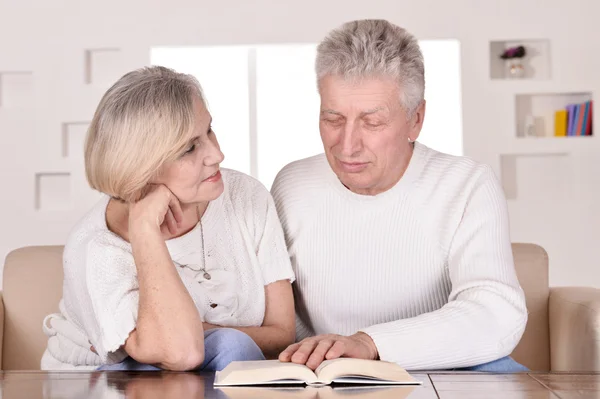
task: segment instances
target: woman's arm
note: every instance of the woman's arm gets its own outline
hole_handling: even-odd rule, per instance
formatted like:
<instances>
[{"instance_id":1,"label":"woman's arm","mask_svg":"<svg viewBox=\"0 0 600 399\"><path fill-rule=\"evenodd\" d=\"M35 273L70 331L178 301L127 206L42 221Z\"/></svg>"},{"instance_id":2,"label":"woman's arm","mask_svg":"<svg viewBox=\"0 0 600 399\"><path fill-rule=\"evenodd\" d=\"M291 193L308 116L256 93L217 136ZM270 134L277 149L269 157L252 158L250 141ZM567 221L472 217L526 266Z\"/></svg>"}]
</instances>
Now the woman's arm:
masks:
<instances>
[{"instance_id":1,"label":"woman's arm","mask_svg":"<svg viewBox=\"0 0 600 399\"><path fill-rule=\"evenodd\" d=\"M180 220L181 209L177 199L164 185L159 187L139 202L131 206L129 221L130 241L136 266L139 286L139 301L136 328L125 342L125 351L138 362L158 365L162 368L170 370L190 370L198 367L204 361L204 338L202 322L195 305L175 269L161 233L161 226L168 218L169 211L175 219Z\"/></svg>"},{"instance_id":2,"label":"woman's arm","mask_svg":"<svg viewBox=\"0 0 600 399\"><path fill-rule=\"evenodd\" d=\"M295 338L295 321L294 304L291 284L289 280L280 280L267 285L265 288L266 303L265 316L262 326L258 327L234 327L250 336L262 350L266 358L276 359L281 351L294 342ZM208 323L204 323L204 329L220 328L219 327Z\"/></svg>"},{"instance_id":3,"label":"woman's arm","mask_svg":"<svg viewBox=\"0 0 600 399\"><path fill-rule=\"evenodd\" d=\"M291 265L281 225L271 196L264 186L252 180L247 180L250 184L246 187L250 199L243 203L244 207L251 206L252 210L243 212L250 217L246 220L249 233L254 241L254 247L259 269L262 276L265 293L265 315L261 327L232 327L249 335L261 349L266 358L276 359L280 352L295 341L295 315L294 302L291 285L295 277ZM206 330L220 327L206 323L203 323Z\"/></svg>"}]
</instances>

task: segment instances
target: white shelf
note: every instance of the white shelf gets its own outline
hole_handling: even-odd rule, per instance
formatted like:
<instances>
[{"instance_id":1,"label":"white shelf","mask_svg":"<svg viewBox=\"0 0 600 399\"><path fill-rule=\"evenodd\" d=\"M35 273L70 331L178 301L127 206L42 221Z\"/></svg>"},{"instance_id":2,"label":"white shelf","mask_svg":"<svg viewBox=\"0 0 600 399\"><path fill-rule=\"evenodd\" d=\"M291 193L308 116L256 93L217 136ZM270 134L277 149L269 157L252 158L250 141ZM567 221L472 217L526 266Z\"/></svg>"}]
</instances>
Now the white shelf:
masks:
<instances>
[{"instance_id":1,"label":"white shelf","mask_svg":"<svg viewBox=\"0 0 600 399\"><path fill-rule=\"evenodd\" d=\"M501 154L506 155L552 155L567 154L581 151L585 152L591 148L600 144L596 136L575 136L573 137L553 137L517 138L507 141L505 145L502 149Z\"/></svg>"},{"instance_id":2,"label":"white shelf","mask_svg":"<svg viewBox=\"0 0 600 399\"><path fill-rule=\"evenodd\" d=\"M490 42L490 78L494 80L522 80L526 79L547 80L551 78L550 59L550 42L546 39L530 39L516 40L499 40ZM501 59L500 56L506 49L518 46L524 46L526 51L525 56L520 60L525 69L523 77L519 78L512 78L508 72L510 60Z\"/></svg>"},{"instance_id":3,"label":"white shelf","mask_svg":"<svg viewBox=\"0 0 600 399\"><path fill-rule=\"evenodd\" d=\"M86 49L84 54L85 70L84 83L105 86L110 86L121 76L122 56L122 51L118 48L96 48L94 49Z\"/></svg>"},{"instance_id":4,"label":"white shelf","mask_svg":"<svg viewBox=\"0 0 600 399\"><path fill-rule=\"evenodd\" d=\"M582 103L593 99L592 92L556 92L554 93L543 93L517 94L515 100L515 113L516 133L517 137L531 137L525 133L528 118L533 118L535 128L533 136L539 137L569 140L585 139L587 136L563 137L554 137L554 116L556 111L563 109L570 104Z\"/></svg>"}]
</instances>

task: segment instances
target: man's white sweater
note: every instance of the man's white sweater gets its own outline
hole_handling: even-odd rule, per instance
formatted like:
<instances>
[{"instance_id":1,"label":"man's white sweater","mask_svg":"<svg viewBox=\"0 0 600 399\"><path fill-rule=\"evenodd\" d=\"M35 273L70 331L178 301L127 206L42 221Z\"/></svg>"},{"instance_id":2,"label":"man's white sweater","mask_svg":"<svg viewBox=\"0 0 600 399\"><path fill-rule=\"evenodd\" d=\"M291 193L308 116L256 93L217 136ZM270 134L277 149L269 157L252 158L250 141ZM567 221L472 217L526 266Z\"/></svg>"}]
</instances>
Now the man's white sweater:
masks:
<instances>
[{"instance_id":1,"label":"man's white sweater","mask_svg":"<svg viewBox=\"0 0 600 399\"><path fill-rule=\"evenodd\" d=\"M393 188L376 196L358 195L347 189L332 171L323 154L289 164L277 176L272 191L285 234L296 278L294 286L297 315L297 339L324 333L351 334L361 330L374 340L382 360L395 362L408 369L443 369L481 364L510 354L523 334L527 319L524 294L516 277L512 255L506 201L500 185L491 168L464 157L456 157L435 151L417 142L407 171Z\"/></svg>"}]
</instances>

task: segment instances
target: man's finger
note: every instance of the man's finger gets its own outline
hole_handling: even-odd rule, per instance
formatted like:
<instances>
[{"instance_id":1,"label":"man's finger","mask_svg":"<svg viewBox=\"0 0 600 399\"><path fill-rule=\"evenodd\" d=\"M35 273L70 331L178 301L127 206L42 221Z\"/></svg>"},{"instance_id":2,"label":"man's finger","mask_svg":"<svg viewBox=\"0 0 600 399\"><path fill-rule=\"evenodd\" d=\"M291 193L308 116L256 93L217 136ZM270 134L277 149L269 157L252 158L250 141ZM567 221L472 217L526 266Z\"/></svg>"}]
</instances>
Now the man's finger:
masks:
<instances>
[{"instance_id":1,"label":"man's finger","mask_svg":"<svg viewBox=\"0 0 600 399\"><path fill-rule=\"evenodd\" d=\"M291 361L292 356L300 346L302 344L298 343L294 343L296 344L289 345L285 350L281 352L279 356L279 360L283 362L287 362Z\"/></svg>"},{"instance_id":2,"label":"man's finger","mask_svg":"<svg viewBox=\"0 0 600 399\"><path fill-rule=\"evenodd\" d=\"M306 364L309 357L312 353L316 346L319 341L317 340L308 340L301 344L297 351L292 355L291 360L293 363L302 364Z\"/></svg>"},{"instance_id":3,"label":"man's finger","mask_svg":"<svg viewBox=\"0 0 600 399\"><path fill-rule=\"evenodd\" d=\"M325 355L325 359L328 360L339 358L343 356L346 352L346 344L343 340L339 340L335 342L335 343L328 351Z\"/></svg>"},{"instance_id":4,"label":"man's finger","mask_svg":"<svg viewBox=\"0 0 600 399\"><path fill-rule=\"evenodd\" d=\"M325 356L336 341L330 339L326 339L320 341L308 359L306 363L307 367L308 367L314 370L322 363L325 358Z\"/></svg>"}]
</instances>

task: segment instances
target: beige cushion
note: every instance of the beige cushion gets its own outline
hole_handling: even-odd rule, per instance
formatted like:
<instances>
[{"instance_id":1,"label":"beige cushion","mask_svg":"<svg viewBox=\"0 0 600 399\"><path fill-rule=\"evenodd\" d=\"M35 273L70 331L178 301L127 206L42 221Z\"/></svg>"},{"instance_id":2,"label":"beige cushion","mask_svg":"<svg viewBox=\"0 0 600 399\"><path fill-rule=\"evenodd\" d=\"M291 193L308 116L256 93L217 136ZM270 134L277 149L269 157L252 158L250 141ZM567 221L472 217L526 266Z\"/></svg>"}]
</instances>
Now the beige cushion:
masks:
<instances>
[{"instance_id":1,"label":"beige cushion","mask_svg":"<svg viewBox=\"0 0 600 399\"><path fill-rule=\"evenodd\" d=\"M45 316L58 311L58 305L62 291L62 247L32 247L22 248L12 252L7 257L4 272L4 303L5 304L3 370L25 369L39 369L41 357L46 347L47 338L42 331L42 322ZM518 361L533 370L549 370L550 365L548 321L548 258L546 253L540 246L528 244L513 244L513 249L518 277L527 297L527 306L530 313L527 328L523 337L512 356Z\"/></svg>"},{"instance_id":2,"label":"beige cushion","mask_svg":"<svg viewBox=\"0 0 600 399\"><path fill-rule=\"evenodd\" d=\"M22 248L9 253L6 259L3 283L4 287L3 296L5 311L4 325L3 358L2 366L4 370L39 370L41 358L47 344L47 338L42 330L42 322L46 315L57 312L62 293L63 272L62 267L62 246L48 246Z\"/></svg>"},{"instance_id":3,"label":"beige cushion","mask_svg":"<svg viewBox=\"0 0 600 399\"><path fill-rule=\"evenodd\" d=\"M542 247L532 244L512 244L516 272L520 283L525 293L527 309L529 314L526 330L520 342L511 355L514 359L532 370L541 371L550 371L549 317L548 312L549 282L548 266L548 255Z\"/></svg>"},{"instance_id":4,"label":"beige cushion","mask_svg":"<svg viewBox=\"0 0 600 399\"><path fill-rule=\"evenodd\" d=\"M552 371L585 372L600 370L600 289L588 287L553 287L550 293L549 308L551 335Z\"/></svg>"}]
</instances>

